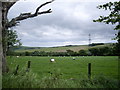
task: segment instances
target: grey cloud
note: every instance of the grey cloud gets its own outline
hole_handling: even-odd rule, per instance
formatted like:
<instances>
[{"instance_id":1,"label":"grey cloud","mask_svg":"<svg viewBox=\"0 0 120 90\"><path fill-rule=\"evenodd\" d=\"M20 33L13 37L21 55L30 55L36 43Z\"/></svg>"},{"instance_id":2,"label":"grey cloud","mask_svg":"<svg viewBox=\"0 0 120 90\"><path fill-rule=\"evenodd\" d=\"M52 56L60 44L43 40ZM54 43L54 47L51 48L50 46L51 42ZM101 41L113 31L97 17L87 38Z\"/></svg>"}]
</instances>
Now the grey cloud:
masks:
<instances>
[{"instance_id":1,"label":"grey cloud","mask_svg":"<svg viewBox=\"0 0 120 90\"><path fill-rule=\"evenodd\" d=\"M104 2L76 2L72 3L64 2L56 2L52 5L50 5L43 9L45 9L45 10L51 7L53 12L53 13L45 15L38 16L34 18L28 19L21 22L19 26L14 28L17 32L18 30L19 37L22 39L23 45L34 46L56 46L70 44L88 44L88 34L90 33L93 40L93 42L102 42L102 41L107 43L108 41L111 42L115 42L110 39L113 38L116 31L113 30L113 26L111 25L107 25L100 23L95 23L91 20L96 19L101 15L105 15L109 12L101 10L100 10L96 8L96 6L103 3ZM24 4L21 2L21 3L16 4L11 10L9 14L9 18L10 18L22 11L34 11L36 5L37 6L39 4L37 3L34 4L35 6L32 7L33 3L29 2ZM18 6L16 5L21 5L23 4L25 8L21 8ZM29 9L27 5L31 6L30 9ZM20 9L18 12L17 9L18 8L20 8Z\"/></svg>"}]
</instances>

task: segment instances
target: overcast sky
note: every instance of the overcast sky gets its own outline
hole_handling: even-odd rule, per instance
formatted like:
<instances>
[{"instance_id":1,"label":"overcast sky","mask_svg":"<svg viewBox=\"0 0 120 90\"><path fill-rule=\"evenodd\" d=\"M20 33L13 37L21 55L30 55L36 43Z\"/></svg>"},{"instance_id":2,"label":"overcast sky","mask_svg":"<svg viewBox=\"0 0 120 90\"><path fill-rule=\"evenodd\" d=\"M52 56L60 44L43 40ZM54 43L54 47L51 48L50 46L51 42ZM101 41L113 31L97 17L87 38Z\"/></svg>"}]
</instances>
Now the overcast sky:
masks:
<instances>
[{"instance_id":1,"label":"overcast sky","mask_svg":"<svg viewBox=\"0 0 120 90\"><path fill-rule=\"evenodd\" d=\"M108 25L101 23L97 23L93 22L94 19L98 19L100 15L106 15L109 13L108 11L100 10L96 8L98 5L103 4L107 2L111 1L109 0L107 0L104 3L105 0L57 0L52 3L48 5L43 7L41 10L46 10L50 8L51 8L53 12L49 14L42 15L22 21L21 22L19 25L19 26L12 28L17 31L18 35L21 40L21 41L24 46L28 46L47 47L59 46L70 45L79 45L88 44L88 39L89 39L88 35L91 34L91 43L107 43L116 42L116 41L111 39L115 37L115 33L118 33L114 30L114 26L112 25ZM21 13L29 12L34 13L36 8L41 4L50 0L21 0L23 1L19 1L10 9L8 17L10 19L17 16ZM113 1L115 1L116 0L110 0Z\"/></svg>"}]
</instances>

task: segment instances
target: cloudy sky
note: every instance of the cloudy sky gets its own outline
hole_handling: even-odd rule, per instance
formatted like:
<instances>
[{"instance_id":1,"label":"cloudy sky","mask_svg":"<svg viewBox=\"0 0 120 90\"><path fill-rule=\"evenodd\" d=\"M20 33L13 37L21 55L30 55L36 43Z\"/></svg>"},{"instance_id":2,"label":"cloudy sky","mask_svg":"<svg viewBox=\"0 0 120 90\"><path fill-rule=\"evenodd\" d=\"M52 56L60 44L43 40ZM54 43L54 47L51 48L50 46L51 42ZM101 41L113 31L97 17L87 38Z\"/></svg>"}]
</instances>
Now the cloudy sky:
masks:
<instances>
[{"instance_id":1,"label":"cloudy sky","mask_svg":"<svg viewBox=\"0 0 120 90\"><path fill-rule=\"evenodd\" d=\"M104 0L55 0L54 2L48 5L43 7L41 10L46 10L50 8L51 8L53 12L52 13L39 16L22 21L21 22L19 25L19 26L12 28L17 31L18 35L21 40L21 41L24 46L28 46L47 47L59 46L70 45L79 45L88 44L89 34L91 34L91 43L107 43L116 42L116 41L111 39L115 37L115 33L117 33L114 29L113 31L114 26L112 25L108 25L101 23L97 23L93 22L93 20L98 18L101 15L106 15L110 12L108 11L100 10L95 7L110 1L108 0L106 2L102 2L106 0ZM8 18L11 19L14 17L18 16L21 13L29 12L34 13L36 8L41 4L50 0L23 0L19 1L13 6L9 12ZM111 0L111 1L115 1L116 0Z\"/></svg>"}]
</instances>

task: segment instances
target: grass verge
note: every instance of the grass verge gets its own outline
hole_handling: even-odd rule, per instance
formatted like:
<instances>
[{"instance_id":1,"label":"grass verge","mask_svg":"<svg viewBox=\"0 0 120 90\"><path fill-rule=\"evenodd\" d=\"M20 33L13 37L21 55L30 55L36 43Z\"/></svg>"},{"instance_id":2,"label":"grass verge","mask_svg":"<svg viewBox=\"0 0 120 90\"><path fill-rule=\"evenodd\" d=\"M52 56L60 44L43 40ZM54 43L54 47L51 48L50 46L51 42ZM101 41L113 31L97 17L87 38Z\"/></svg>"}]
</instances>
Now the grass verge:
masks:
<instances>
[{"instance_id":1,"label":"grass verge","mask_svg":"<svg viewBox=\"0 0 120 90\"><path fill-rule=\"evenodd\" d=\"M24 68L23 70L22 70L16 75L15 75L12 73L8 73L4 74L2 80L3 78L2 87L5 88L118 88L118 80L106 77L101 75L99 76L95 76L90 79L89 79L85 76L82 77L84 78L78 79L73 78L69 79L63 79L61 74L57 71L52 74L50 75L52 76L46 76L41 79L39 79L37 78L37 74L33 73L32 71L28 72L25 72Z\"/></svg>"}]
</instances>

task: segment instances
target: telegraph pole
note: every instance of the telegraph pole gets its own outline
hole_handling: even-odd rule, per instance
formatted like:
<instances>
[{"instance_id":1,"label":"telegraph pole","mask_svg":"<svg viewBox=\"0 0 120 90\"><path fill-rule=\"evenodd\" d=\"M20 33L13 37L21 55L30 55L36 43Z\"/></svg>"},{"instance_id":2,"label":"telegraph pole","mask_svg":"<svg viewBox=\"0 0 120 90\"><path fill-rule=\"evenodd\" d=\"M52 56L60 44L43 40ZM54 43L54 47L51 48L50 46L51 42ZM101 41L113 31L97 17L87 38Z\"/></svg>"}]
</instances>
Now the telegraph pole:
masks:
<instances>
[{"instance_id":1,"label":"telegraph pole","mask_svg":"<svg viewBox=\"0 0 120 90\"><path fill-rule=\"evenodd\" d=\"M89 42L89 47L91 43L91 34L89 34L89 40L88 38Z\"/></svg>"}]
</instances>

